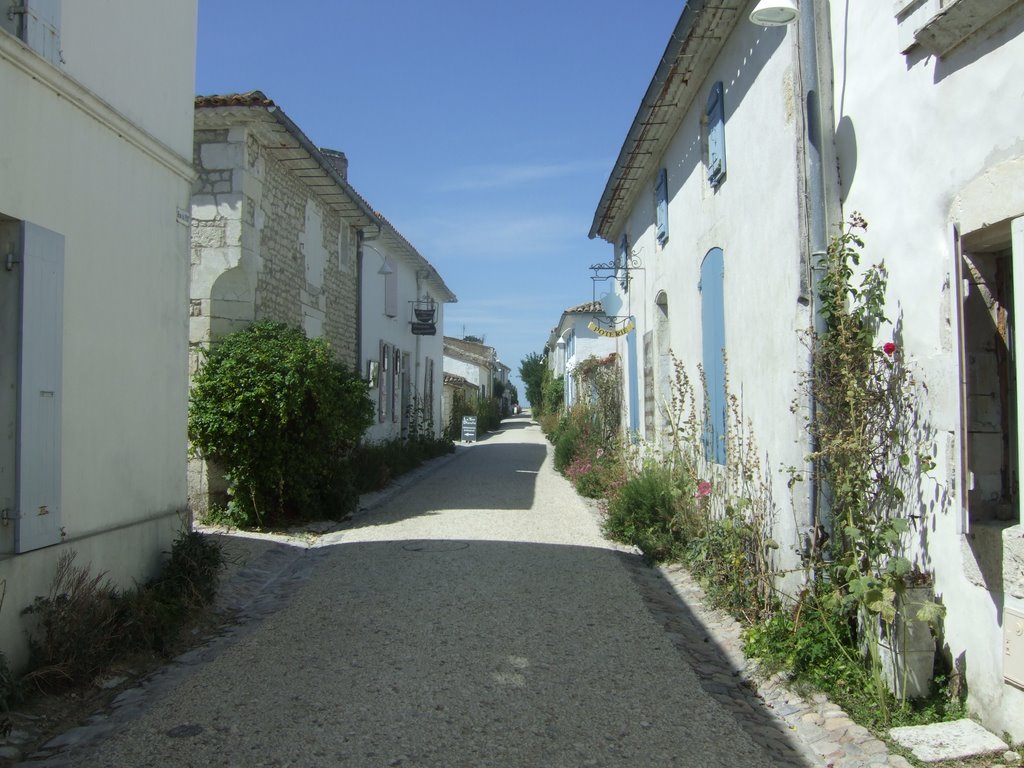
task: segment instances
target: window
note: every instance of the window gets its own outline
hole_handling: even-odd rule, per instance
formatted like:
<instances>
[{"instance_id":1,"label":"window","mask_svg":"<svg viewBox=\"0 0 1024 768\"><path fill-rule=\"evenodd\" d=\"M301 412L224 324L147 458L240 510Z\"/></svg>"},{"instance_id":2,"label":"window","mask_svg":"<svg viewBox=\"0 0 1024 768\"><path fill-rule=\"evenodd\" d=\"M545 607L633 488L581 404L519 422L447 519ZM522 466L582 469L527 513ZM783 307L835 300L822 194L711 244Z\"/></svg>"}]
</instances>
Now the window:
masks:
<instances>
[{"instance_id":1,"label":"window","mask_svg":"<svg viewBox=\"0 0 1024 768\"><path fill-rule=\"evenodd\" d=\"M701 266L699 290L701 298L702 342L702 356L707 388L707 420L704 426L702 441L706 460L721 464L725 464L726 411L727 405L725 360L724 255L721 248L713 248L707 253Z\"/></svg>"},{"instance_id":2,"label":"window","mask_svg":"<svg viewBox=\"0 0 1024 768\"><path fill-rule=\"evenodd\" d=\"M378 383L378 421L382 423L386 420L390 403L390 393L391 371L392 365L390 360L391 354L391 346L381 341L380 346L380 365L378 369L379 382Z\"/></svg>"},{"instance_id":3,"label":"window","mask_svg":"<svg viewBox=\"0 0 1024 768\"><path fill-rule=\"evenodd\" d=\"M1014 221L1012 226L996 225L960 238L959 272L962 403L961 442L964 452L965 487L963 500L968 524L981 523L1009 524L1020 521L1017 417L1018 405L1014 292L1014 284L1021 279L1015 272L1014 256L1019 245L1014 236L1024 243L1024 222L1024 218Z\"/></svg>"},{"instance_id":4,"label":"window","mask_svg":"<svg viewBox=\"0 0 1024 768\"><path fill-rule=\"evenodd\" d=\"M24 42L33 50L56 66L62 64L60 48L60 18L61 0L22 0L20 5L13 0L0 9L0 28L16 36Z\"/></svg>"},{"instance_id":5,"label":"window","mask_svg":"<svg viewBox=\"0 0 1024 768\"><path fill-rule=\"evenodd\" d=\"M949 53L975 32L987 27L994 30L998 24L989 24L1020 0L897 0L896 12L899 34L899 50L905 54L917 46L940 57Z\"/></svg>"},{"instance_id":6,"label":"window","mask_svg":"<svg viewBox=\"0 0 1024 768\"><path fill-rule=\"evenodd\" d=\"M352 230L346 222L342 221L340 225L338 243L338 267L344 273L350 273L352 268L351 260L352 246L351 236Z\"/></svg>"},{"instance_id":7,"label":"window","mask_svg":"<svg viewBox=\"0 0 1024 768\"><path fill-rule=\"evenodd\" d=\"M396 317L398 313L398 274L394 263L389 257L384 260L390 270L384 277L385 284L384 309L384 314L389 317Z\"/></svg>"},{"instance_id":8,"label":"window","mask_svg":"<svg viewBox=\"0 0 1024 768\"><path fill-rule=\"evenodd\" d=\"M726 161L724 123L724 90L721 80L712 86L705 112L707 143L707 179L712 186L718 187L724 179L726 172Z\"/></svg>"},{"instance_id":9,"label":"window","mask_svg":"<svg viewBox=\"0 0 1024 768\"><path fill-rule=\"evenodd\" d=\"M663 245L668 241L668 203L667 168L662 168L659 173L655 188L656 235L659 243Z\"/></svg>"},{"instance_id":10,"label":"window","mask_svg":"<svg viewBox=\"0 0 1024 768\"><path fill-rule=\"evenodd\" d=\"M21 553L55 544L61 540L61 429L64 237L35 225L0 217L0 258L6 259L6 269L0 269L0 407L3 423L0 453L0 505L14 519L13 552Z\"/></svg>"},{"instance_id":11,"label":"window","mask_svg":"<svg viewBox=\"0 0 1024 768\"><path fill-rule=\"evenodd\" d=\"M400 349L394 348L393 355L391 391L391 400L390 409L392 422L398 422L401 409L399 406L399 398L402 392L403 370L403 357Z\"/></svg>"},{"instance_id":12,"label":"window","mask_svg":"<svg viewBox=\"0 0 1024 768\"><path fill-rule=\"evenodd\" d=\"M423 403L423 417L428 422L433 422L434 390L434 362L432 358L426 358L424 366L425 372L424 378Z\"/></svg>"}]
</instances>

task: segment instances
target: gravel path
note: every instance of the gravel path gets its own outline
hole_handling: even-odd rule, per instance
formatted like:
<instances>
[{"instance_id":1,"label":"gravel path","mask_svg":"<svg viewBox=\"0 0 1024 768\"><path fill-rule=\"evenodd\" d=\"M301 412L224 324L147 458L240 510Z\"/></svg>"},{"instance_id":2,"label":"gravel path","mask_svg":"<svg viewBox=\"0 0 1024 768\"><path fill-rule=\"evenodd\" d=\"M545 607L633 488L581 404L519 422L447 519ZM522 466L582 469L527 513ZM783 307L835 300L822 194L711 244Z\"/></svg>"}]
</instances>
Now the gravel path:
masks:
<instances>
[{"instance_id":1,"label":"gravel path","mask_svg":"<svg viewBox=\"0 0 1024 768\"><path fill-rule=\"evenodd\" d=\"M602 539L595 515L551 467L546 444L538 428L521 419L458 454L341 529L321 535L312 547L275 545L233 579L225 595L248 619L208 647L196 650L87 725L102 738L68 737L26 766L783 766L821 765L784 720L759 703L723 653L710 652L703 669L685 644L714 648L698 620L665 596L664 577ZM685 625L697 632L688 640Z\"/></svg>"}]
</instances>

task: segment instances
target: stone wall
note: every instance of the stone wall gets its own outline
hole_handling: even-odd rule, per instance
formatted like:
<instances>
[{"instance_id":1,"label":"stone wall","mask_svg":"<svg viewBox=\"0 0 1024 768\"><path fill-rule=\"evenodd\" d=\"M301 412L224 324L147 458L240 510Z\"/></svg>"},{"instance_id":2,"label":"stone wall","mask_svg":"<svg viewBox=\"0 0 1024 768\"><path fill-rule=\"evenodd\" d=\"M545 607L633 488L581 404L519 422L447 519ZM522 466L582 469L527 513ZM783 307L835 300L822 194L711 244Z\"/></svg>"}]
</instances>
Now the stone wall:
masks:
<instances>
[{"instance_id":1,"label":"stone wall","mask_svg":"<svg viewBox=\"0 0 1024 768\"><path fill-rule=\"evenodd\" d=\"M192 219L190 317L190 376L199 368L203 347L258 320L268 319L303 328L309 337L325 337L337 359L353 371L357 365L358 298L355 263L354 229L313 195L302 181L267 153L252 130L241 124L220 129L195 131L194 164L197 173L192 192ZM193 512L204 513L212 501L224 501L226 486L220 473L200 461L192 461L189 470L189 501Z\"/></svg>"}]
</instances>

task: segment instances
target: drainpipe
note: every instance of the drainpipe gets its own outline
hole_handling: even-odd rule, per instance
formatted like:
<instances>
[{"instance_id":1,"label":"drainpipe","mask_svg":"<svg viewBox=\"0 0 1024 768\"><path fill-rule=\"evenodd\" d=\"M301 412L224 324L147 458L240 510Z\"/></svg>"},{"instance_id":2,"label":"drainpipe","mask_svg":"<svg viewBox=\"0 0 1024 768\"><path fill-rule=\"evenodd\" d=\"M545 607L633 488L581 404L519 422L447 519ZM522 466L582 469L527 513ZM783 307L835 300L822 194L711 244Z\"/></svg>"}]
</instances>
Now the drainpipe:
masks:
<instances>
[{"instance_id":1,"label":"drainpipe","mask_svg":"<svg viewBox=\"0 0 1024 768\"><path fill-rule=\"evenodd\" d=\"M799 34L799 48L802 90L805 102L805 123L806 127L805 148L807 196L808 241L811 263L810 308L812 313L814 335L821 333L825 326L818 297L822 270L819 265L827 250L827 221L823 167L823 142L816 28L816 1L805 0L800 3ZM830 525L831 517L827 498L823 496L817 476L817 466L810 468L809 499L810 518L809 543L811 552L817 545L817 531L819 524ZM810 418L815 419L818 406L811 381ZM813 351L809 363L809 371L813 376ZM818 445L812 444L812 450L816 450Z\"/></svg>"},{"instance_id":2,"label":"drainpipe","mask_svg":"<svg viewBox=\"0 0 1024 768\"><path fill-rule=\"evenodd\" d=\"M363 267L364 255L362 246L364 238L363 231L360 227L357 231L356 273L355 277L357 290L356 295L356 375L362 377L363 355L363 343L362 339L363 323Z\"/></svg>"}]
</instances>

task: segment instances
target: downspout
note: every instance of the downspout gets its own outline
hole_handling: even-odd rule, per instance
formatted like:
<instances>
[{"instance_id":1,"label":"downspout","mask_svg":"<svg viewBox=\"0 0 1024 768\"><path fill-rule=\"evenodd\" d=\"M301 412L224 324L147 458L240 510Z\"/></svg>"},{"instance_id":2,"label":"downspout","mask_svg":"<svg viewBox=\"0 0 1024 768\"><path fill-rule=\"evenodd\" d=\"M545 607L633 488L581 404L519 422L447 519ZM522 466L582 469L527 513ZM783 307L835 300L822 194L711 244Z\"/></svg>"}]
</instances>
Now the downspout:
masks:
<instances>
[{"instance_id":1,"label":"downspout","mask_svg":"<svg viewBox=\"0 0 1024 768\"><path fill-rule=\"evenodd\" d=\"M355 278L357 290L356 305L356 376L362 376L363 356L363 342L362 338L363 324L363 263L364 259L363 244L363 231L360 227L357 231L356 272Z\"/></svg>"},{"instance_id":2,"label":"downspout","mask_svg":"<svg viewBox=\"0 0 1024 768\"><path fill-rule=\"evenodd\" d=\"M807 196L808 243L811 276L809 302L813 320L813 331L815 338L825 329L819 298L819 286L823 271L821 264L827 250L827 222L823 158L820 89L817 49L817 23L814 0L805 0L800 4L799 33L799 47L802 87L805 104L805 148ZM830 527L831 518L828 500L824 497L818 477L818 466L812 464L810 468L808 553L813 553L819 542L819 525ZM819 406L813 388L813 346L807 366L811 379L810 416L813 424ZM812 453L818 449L812 435Z\"/></svg>"}]
</instances>

